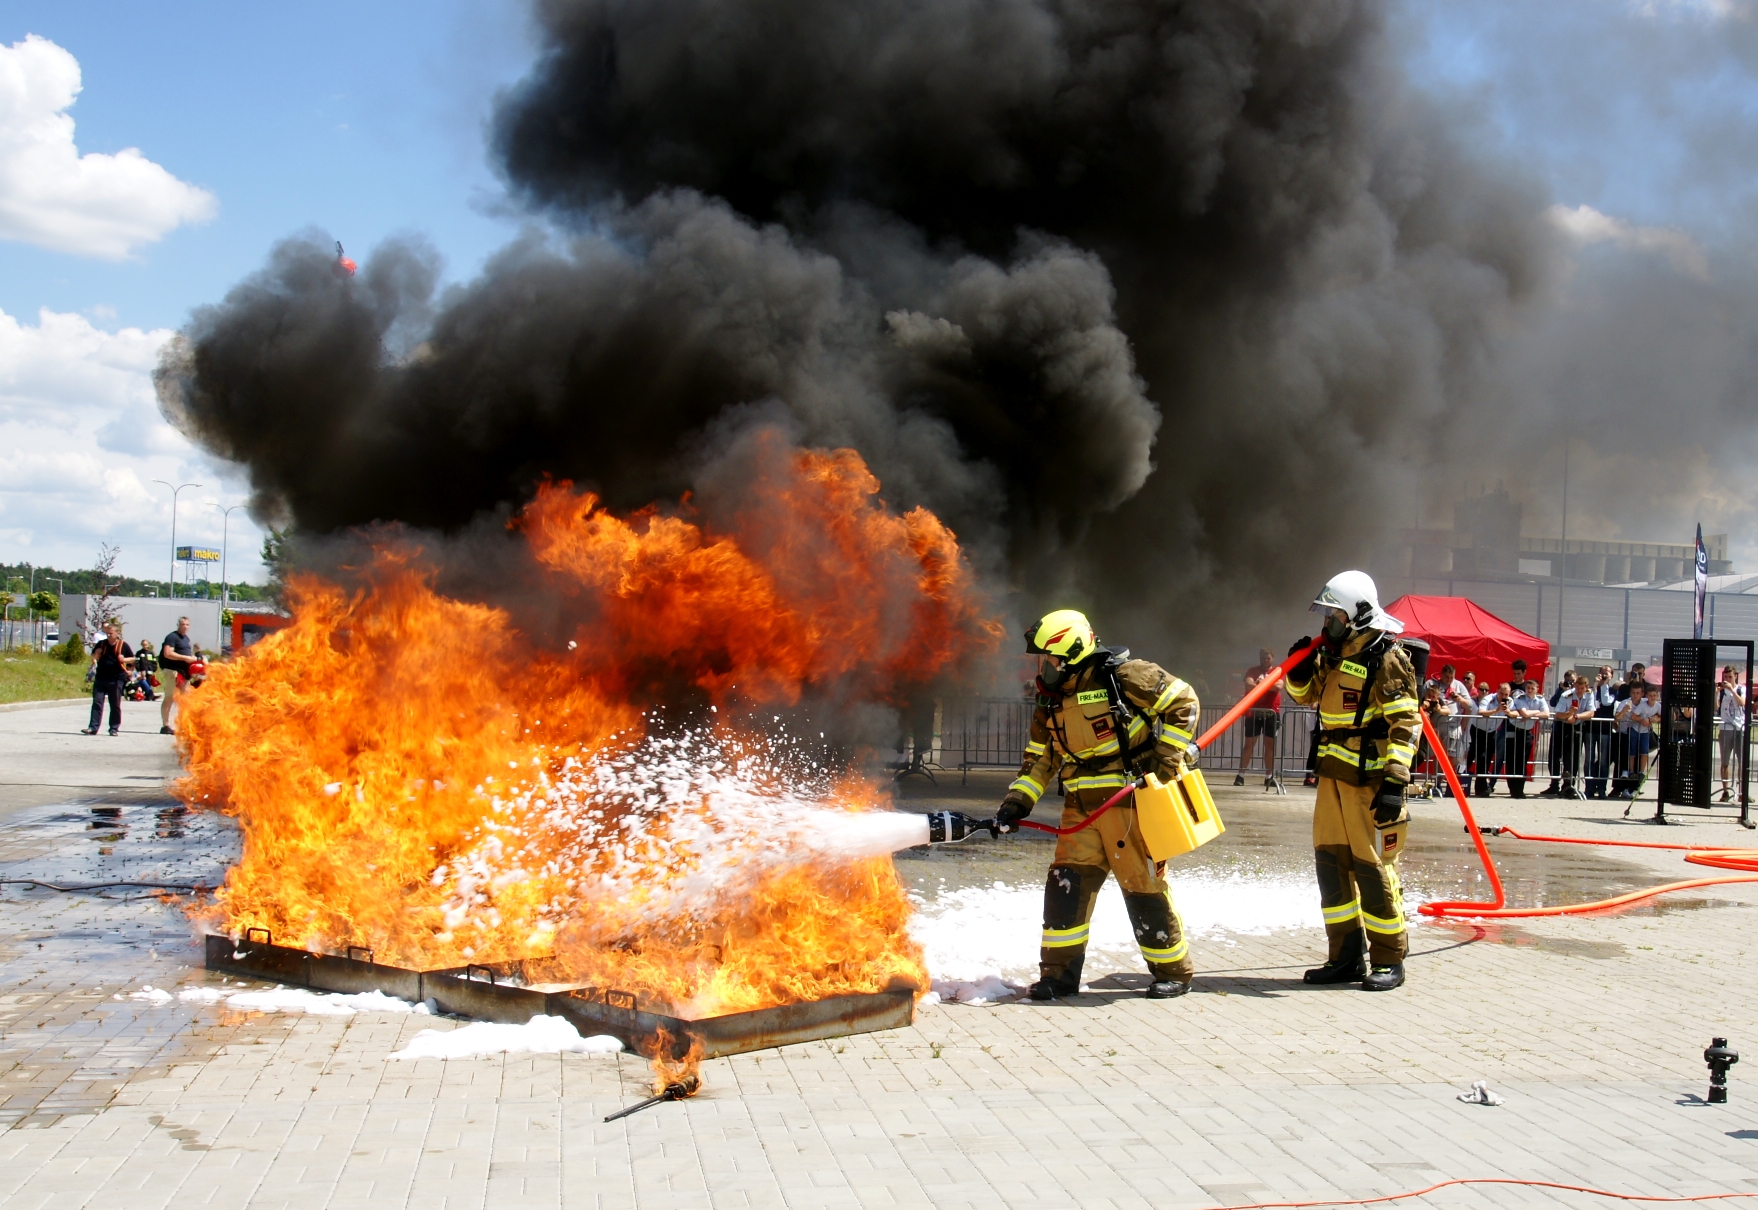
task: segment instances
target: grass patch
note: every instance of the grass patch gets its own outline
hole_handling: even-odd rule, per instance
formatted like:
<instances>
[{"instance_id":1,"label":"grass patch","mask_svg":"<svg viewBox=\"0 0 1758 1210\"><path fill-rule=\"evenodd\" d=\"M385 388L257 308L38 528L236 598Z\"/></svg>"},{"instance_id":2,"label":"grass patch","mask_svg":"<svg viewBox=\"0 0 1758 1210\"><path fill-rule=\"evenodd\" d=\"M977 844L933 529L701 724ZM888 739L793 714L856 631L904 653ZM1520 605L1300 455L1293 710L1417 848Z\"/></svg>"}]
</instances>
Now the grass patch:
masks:
<instances>
[{"instance_id":1,"label":"grass patch","mask_svg":"<svg viewBox=\"0 0 1758 1210\"><path fill-rule=\"evenodd\" d=\"M25 650L0 652L0 703L84 698L90 694L84 676L88 660L83 659L71 666L54 657Z\"/></svg>"}]
</instances>

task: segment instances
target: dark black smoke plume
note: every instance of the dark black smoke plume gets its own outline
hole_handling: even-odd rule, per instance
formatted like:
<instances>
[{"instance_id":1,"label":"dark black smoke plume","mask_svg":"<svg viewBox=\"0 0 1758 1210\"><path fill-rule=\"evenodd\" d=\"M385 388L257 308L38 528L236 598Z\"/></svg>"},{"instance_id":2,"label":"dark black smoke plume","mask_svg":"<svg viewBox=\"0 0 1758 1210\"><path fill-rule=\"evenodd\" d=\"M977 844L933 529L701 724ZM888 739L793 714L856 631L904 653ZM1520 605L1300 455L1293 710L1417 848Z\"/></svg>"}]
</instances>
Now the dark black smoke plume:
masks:
<instances>
[{"instance_id":1,"label":"dark black smoke plume","mask_svg":"<svg viewBox=\"0 0 1758 1210\"><path fill-rule=\"evenodd\" d=\"M896 505L934 508L1016 593L1020 612L1066 603L1094 609L1103 631L1174 664L1232 644L1256 645L1265 611L1303 603L1330 572L1366 561L1383 530L1416 523L1412 492L1423 467L1481 402L1497 344L1545 281L1552 250L1538 190L1479 163L1401 76L1384 32L1384 0L545 0L539 62L493 113L493 144L512 192L566 234L515 243L471 283L437 298L435 257L411 244L379 248L355 280L338 279L318 238L283 243L263 271L193 319L159 373L167 411L209 449L250 466L258 509L316 534L385 519L451 531L525 498L544 474L590 483L621 507L677 494L706 475L731 429L780 422L802 443L858 447Z\"/></svg>"}]
</instances>

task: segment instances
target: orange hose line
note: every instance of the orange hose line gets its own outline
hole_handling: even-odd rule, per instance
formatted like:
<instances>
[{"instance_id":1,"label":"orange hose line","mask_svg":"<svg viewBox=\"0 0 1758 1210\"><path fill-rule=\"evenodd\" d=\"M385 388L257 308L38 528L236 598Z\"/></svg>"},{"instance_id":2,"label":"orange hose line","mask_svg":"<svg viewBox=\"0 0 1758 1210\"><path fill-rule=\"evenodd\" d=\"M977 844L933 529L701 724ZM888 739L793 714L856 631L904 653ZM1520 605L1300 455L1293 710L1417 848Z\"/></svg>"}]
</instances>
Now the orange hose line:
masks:
<instances>
[{"instance_id":1,"label":"orange hose line","mask_svg":"<svg viewBox=\"0 0 1758 1210\"><path fill-rule=\"evenodd\" d=\"M1505 910L1506 894L1498 872L1486 846L1457 773L1427 713L1420 712L1421 724L1460 809L1491 886L1494 900L1486 902L1460 901L1439 901L1421 905L1418 910L1421 914L1438 917L1445 915L1480 915Z\"/></svg>"},{"instance_id":2,"label":"orange hose line","mask_svg":"<svg viewBox=\"0 0 1758 1210\"><path fill-rule=\"evenodd\" d=\"M1553 843L1566 843L1681 851L1687 855L1683 859L1689 863L1758 873L1758 849L1707 845L1692 845L1554 836L1522 833L1511 827L1494 828L1494 834L1511 836L1517 839Z\"/></svg>"},{"instance_id":3,"label":"orange hose line","mask_svg":"<svg viewBox=\"0 0 1758 1210\"><path fill-rule=\"evenodd\" d=\"M1588 903L1529 908L1507 908L1503 886L1450 759L1426 712L1420 718L1437 762L1442 767L1496 896L1492 902L1438 901L1421 905L1418 910L1421 915L1439 918L1524 918L1588 914L1607 911L1673 892L1705 886L1758 882L1758 849L1732 848L1526 834L1507 827L1496 828L1493 833L1536 842L1582 844L1684 851L1686 862L1750 873L1683 880Z\"/></svg>"},{"instance_id":4,"label":"orange hose line","mask_svg":"<svg viewBox=\"0 0 1758 1210\"><path fill-rule=\"evenodd\" d=\"M1367 1198L1272 1202L1209 1208L1209 1210L1295 1210L1299 1208L1374 1204L1422 1196L1447 1187L1471 1185L1509 1185L1545 1188L1584 1193L1619 1200L1664 1203L1676 1203L1758 1197L1758 1191L1727 1192L1689 1196L1627 1194L1586 1186L1541 1180L1512 1178L1458 1178L1447 1180L1419 1189Z\"/></svg>"},{"instance_id":5,"label":"orange hose line","mask_svg":"<svg viewBox=\"0 0 1758 1210\"><path fill-rule=\"evenodd\" d=\"M1685 880L1661 885L1594 902L1531 908L1479 908L1469 904L1443 903L1422 904L1418 910L1423 914L1438 917L1458 917L1499 919L1578 915L1586 915L1609 911L1668 893L1706 886L1737 883L1758 883L1758 874Z\"/></svg>"}]
</instances>

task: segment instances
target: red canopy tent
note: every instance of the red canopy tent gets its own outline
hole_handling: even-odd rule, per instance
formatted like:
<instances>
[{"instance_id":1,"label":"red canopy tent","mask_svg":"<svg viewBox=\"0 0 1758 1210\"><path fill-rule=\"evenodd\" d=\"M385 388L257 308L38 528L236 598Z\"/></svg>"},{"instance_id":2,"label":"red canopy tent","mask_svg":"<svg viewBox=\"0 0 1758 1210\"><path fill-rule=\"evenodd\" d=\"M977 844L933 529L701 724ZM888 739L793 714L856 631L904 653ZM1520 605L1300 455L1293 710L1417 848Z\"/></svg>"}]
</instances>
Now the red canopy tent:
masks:
<instances>
[{"instance_id":1,"label":"red canopy tent","mask_svg":"<svg viewBox=\"0 0 1758 1210\"><path fill-rule=\"evenodd\" d=\"M1406 595L1390 603L1385 610L1405 623L1404 635L1425 640L1430 644L1429 676L1438 676L1442 665L1452 663L1461 679L1468 670L1493 686L1509 679L1512 660L1525 659L1529 678L1544 683L1544 671L1550 664L1549 643L1516 628L1467 599L1456 597Z\"/></svg>"}]
</instances>

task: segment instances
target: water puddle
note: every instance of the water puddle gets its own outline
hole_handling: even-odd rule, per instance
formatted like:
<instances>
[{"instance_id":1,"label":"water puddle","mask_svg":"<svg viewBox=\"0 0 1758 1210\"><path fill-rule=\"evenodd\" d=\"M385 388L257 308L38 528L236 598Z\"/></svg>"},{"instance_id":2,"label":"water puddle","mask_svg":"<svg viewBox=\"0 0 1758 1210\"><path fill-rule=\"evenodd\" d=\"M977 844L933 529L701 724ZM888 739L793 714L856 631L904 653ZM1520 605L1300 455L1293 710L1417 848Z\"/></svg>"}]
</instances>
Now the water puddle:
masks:
<instances>
[{"instance_id":1,"label":"water puddle","mask_svg":"<svg viewBox=\"0 0 1758 1210\"><path fill-rule=\"evenodd\" d=\"M181 803L169 802L71 804L12 814L0 830L0 879L37 879L62 886L129 882L216 886L240 851L237 827L231 819L208 812L193 812ZM144 887L114 887L104 894L139 894ZM7 885L9 895L21 889L18 885Z\"/></svg>"}]
</instances>

